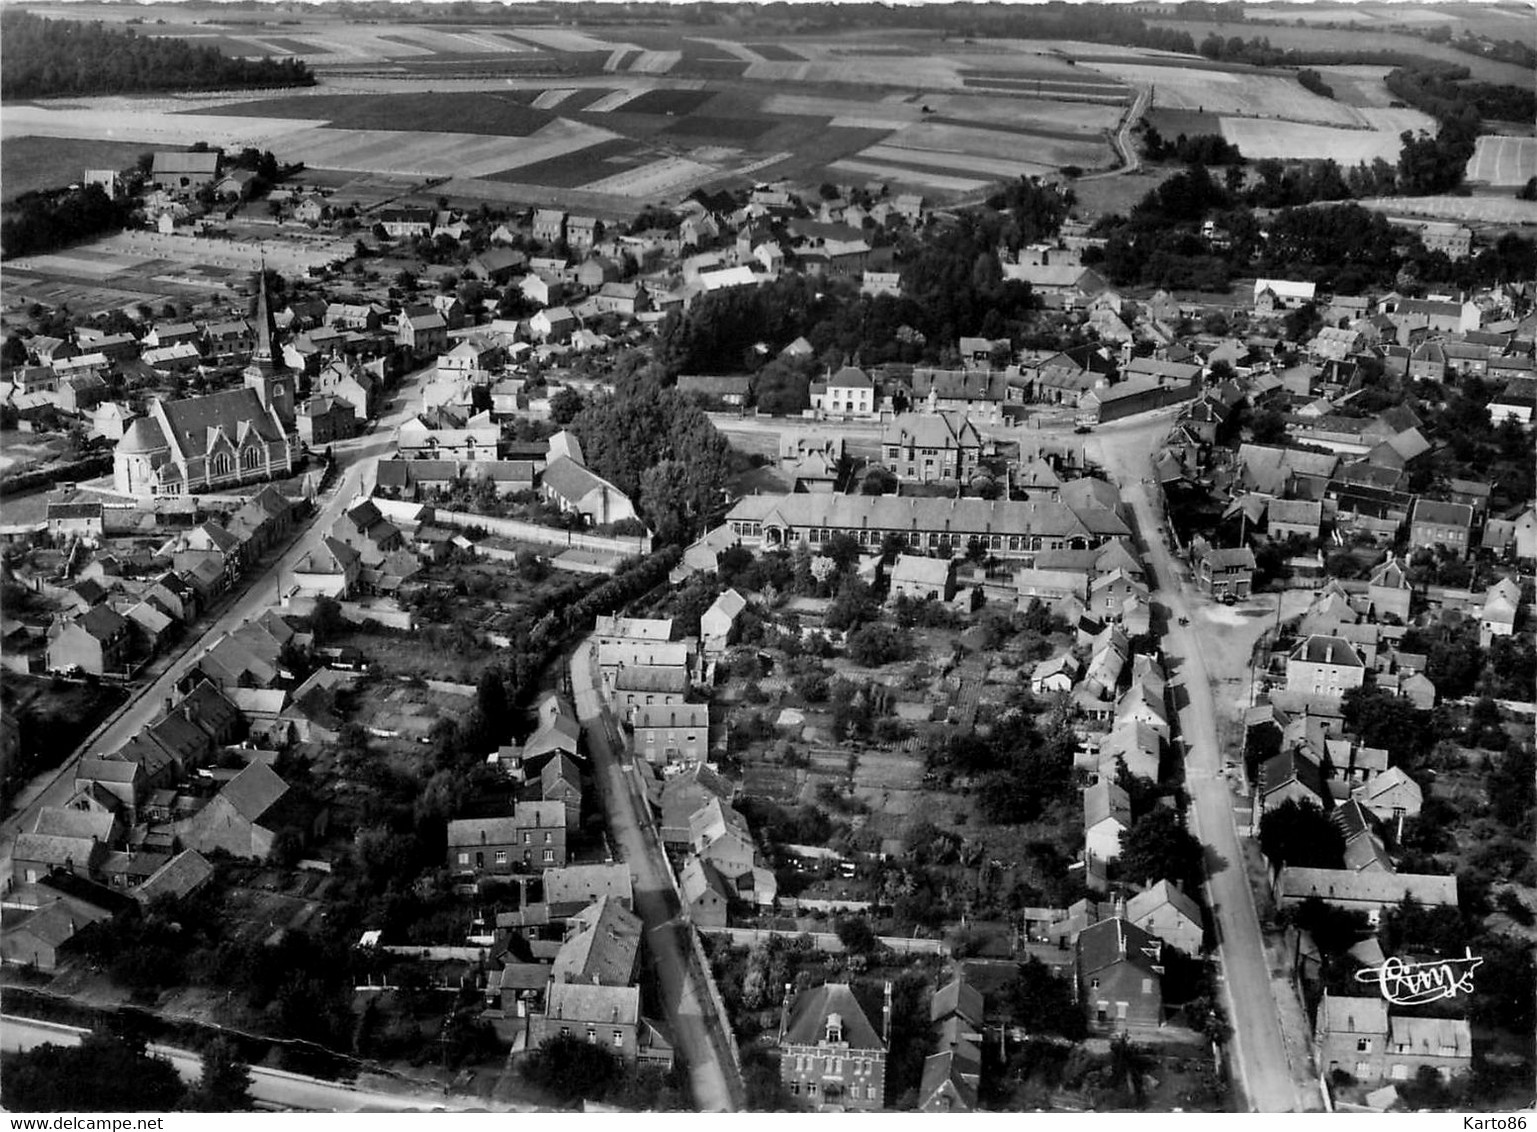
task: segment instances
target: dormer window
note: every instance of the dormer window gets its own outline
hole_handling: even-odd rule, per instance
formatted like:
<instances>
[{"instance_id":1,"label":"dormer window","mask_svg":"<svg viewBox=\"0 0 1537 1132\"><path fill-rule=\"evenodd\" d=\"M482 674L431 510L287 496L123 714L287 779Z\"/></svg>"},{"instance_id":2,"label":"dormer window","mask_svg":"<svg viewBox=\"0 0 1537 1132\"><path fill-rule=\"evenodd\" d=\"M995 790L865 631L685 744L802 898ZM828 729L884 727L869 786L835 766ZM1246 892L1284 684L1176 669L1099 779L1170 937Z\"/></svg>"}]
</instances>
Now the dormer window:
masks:
<instances>
[{"instance_id":1,"label":"dormer window","mask_svg":"<svg viewBox=\"0 0 1537 1132\"><path fill-rule=\"evenodd\" d=\"M825 1041L829 1044L840 1044L843 1040L843 1026L841 1015L835 1013L829 1015L827 1019Z\"/></svg>"}]
</instances>

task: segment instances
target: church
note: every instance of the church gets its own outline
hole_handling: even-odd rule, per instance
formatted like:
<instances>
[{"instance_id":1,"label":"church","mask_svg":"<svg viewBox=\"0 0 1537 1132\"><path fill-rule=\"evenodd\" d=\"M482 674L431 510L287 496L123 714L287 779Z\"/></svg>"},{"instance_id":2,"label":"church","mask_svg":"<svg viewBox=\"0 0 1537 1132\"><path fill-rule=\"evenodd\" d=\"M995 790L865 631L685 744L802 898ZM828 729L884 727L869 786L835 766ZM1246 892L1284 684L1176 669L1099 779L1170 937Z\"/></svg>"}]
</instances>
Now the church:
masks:
<instances>
[{"instance_id":1,"label":"church","mask_svg":"<svg viewBox=\"0 0 1537 1132\"><path fill-rule=\"evenodd\" d=\"M162 496L210 492L292 474L300 457L301 443L295 424L295 378L274 346L276 330L263 273L258 278L255 318L257 343L240 388L180 400L151 402L147 415L136 420L125 431L114 450L114 487L120 493L137 496Z\"/></svg>"}]
</instances>

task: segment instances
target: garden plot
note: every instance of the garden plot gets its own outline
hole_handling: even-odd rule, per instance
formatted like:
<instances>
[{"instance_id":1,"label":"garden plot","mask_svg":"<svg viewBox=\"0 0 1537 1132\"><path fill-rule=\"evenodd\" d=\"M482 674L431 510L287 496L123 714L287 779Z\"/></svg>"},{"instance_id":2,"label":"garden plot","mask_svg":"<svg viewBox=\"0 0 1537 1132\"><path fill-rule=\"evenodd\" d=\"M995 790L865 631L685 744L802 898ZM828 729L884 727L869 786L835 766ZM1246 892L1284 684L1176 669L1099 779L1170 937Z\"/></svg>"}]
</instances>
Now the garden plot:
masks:
<instances>
[{"instance_id":1,"label":"garden plot","mask_svg":"<svg viewBox=\"0 0 1537 1132\"><path fill-rule=\"evenodd\" d=\"M1133 64L1104 63L1094 65L1094 69L1131 83L1153 88L1153 106L1347 127L1368 125L1360 110L1309 92L1293 78L1271 75Z\"/></svg>"},{"instance_id":2,"label":"garden plot","mask_svg":"<svg viewBox=\"0 0 1537 1132\"><path fill-rule=\"evenodd\" d=\"M544 91L535 98L531 104L534 109L548 110L552 109L571 96L577 93L577 88L559 88Z\"/></svg>"},{"instance_id":3,"label":"garden plot","mask_svg":"<svg viewBox=\"0 0 1537 1132\"><path fill-rule=\"evenodd\" d=\"M952 171L978 173L994 179L1045 174L1054 167L1041 163L975 156L963 153L923 150L887 145L869 147L856 156L862 160L910 163L914 165Z\"/></svg>"},{"instance_id":4,"label":"garden plot","mask_svg":"<svg viewBox=\"0 0 1537 1132\"><path fill-rule=\"evenodd\" d=\"M1483 182L1496 186L1521 186L1537 173L1537 138L1509 136L1483 136L1478 139L1475 153L1468 163L1466 175L1468 180Z\"/></svg>"},{"instance_id":5,"label":"garden plot","mask_svg":"<svg viewBox=\"0 0 1537 1132\"><path fill-rule=\"evenodd\" d=\"M1121 113L1119 106L1087 102L1067 102L1052 100L955 93L924 94L919 100L920 106L926 106L937 116L945 116L972 122L993 124L1028 134L1038 130L1092 133L1116 127Z\"/></svg>"},{"instance_id":6,"label":"garden plot","mask_svg":"<svg viewBox=\"0 0 1537 1132\"><path fill-rule=\"evenodd\" d=\"M1003 164L1054 167L1070 164L1091 166L1103 160L1107 152L1102 142L1093 139L1070 140L958 127L944 124L922 122L897 132L874 150L900 150L907 154L960 155L973 159ZM914 160L921 164L936 165L936 160L914 156L904 157L897 153L866 150L859 156L900 160ZM985 166L956 163L954 169L961 170L989 171Z\"/></svg>"},{"instance_id":7,"label":"garden plot","mask_svg":"<svg viewBox=\"0 0 1537 1132\"><path fill-rule=\"evenodd\" d=\"M629 89L609 92L590 103L579 108L580 112L589 113L607 113L618 109L647 91L645 87L634 87Z\"/></svg>"},{"instance_id":8,"label":"garden plot","mask_svg":"<svg viewBox=\"0 0 1537 1132\"><path fill-rule=\"evenodd\" d=\"M558 28L517 28L508 33L518 38L555 51L572 53L599 52L607 53L617 45L594 38L580 31Z\"/></svg>"},{"instance_id":9,"label":"garden plot","mask_svg":"<svg viewBox=\"0 0 1537 1132\"><path fill-rule=\"evenodd\" d=\"M745 74L748 79L777 83L842 83L878 87L932 87L953 89L961 86L960 69L953 60L926 56L891 59L855 57L801 63L764 61L749 64Z\"/></svg>"},{"instance_id":10,"label":"garden plot","mask_svg":"<svg viewBox=\"0 0 1537 1132\"><path fill-rule=\"evenodd\" d=\"M859 174L899 183L915 185L946 193L969 193L981 189L994 182L995 178L966 178L861 160L841 159L828 164L828 170Z\"/></svg>"},{"instance_id":11,"label":"garden plot","mask_svg":"<svg viewBox=\"0 0 1537 1132\"><path fill-rule=\"evenodd\" d=\"M584 191L634 198L661 196L677 192L685 192L717 175L719 171L713 166L681 157L668 157L583 186Z\"/></svg>"},{"instance_id":12,"label":"garden plot","mask_svg":"<svg viewBox=\"0 0 1537 1132\"><path fill-rule=\"evenodd\" d=\"M1402 144L1397 132L1390 130L1353 130L1291 122L1224 116L1221 120L1221 135L1238 147L1246 158L1311 159L1331 158L1343 166L1352 166L1359 162L1370 162L1377 158L1396 163Z\"/></svg>"},{"instance_id":13,"label":"garden plot","mask_svg":"<svg viewBox=\"0 0 1537 1132\"><path fill-rule=\"evenodd\" d=\"M625 68L629 73L642 74L666 74L673 70L682 59L682 51L643 51Z\"/></svg>"}]
</instances>

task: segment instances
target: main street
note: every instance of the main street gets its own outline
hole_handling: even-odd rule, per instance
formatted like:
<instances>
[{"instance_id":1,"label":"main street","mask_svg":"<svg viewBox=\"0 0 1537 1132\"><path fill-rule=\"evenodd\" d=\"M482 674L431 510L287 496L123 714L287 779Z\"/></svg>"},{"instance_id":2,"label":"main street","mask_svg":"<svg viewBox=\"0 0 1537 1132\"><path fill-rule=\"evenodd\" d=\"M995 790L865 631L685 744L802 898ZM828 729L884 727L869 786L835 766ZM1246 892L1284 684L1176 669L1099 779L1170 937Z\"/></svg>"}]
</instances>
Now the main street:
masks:
<instances>
[{"instance_id":1,"label":"main street","mask_svg":"<svg viewBox=\"0 0 1537 1132\"><path fill-rule=\"evenodd\" d=\"M395 403L370 433L332 447L338 474L297 536L283 553L271 557L238 584L244 587L215 618L180 647L179 655L151 681L134 689L128 702L55 770L42 774L24 789L12 814L0 826L0 880L8 884L11 878L11 849L18 833L31 829L40 808L63 805L73 792L74 769L83 753L114 751L159 717L179 683L209 646L277 602L281 581L321 541L361 487L376 461L392 446L395 428L419 408L423 379L432 371L430 366L408 376L395 395Z\"/></svg>"},{"instance_id":2,"label":"main street","mask_svg":"<svg viewBox=\"0 0 1537 1132\"><path fill-rule=\"evenodd\" d=\"M1299 1068L1289 1062L1255 908L1234 823L1233 800L1218 743L1212 684L1199 642L1200 626L1164 536L1164 524L1150 497L1152 446L1147 445L1148 433L1139 429L1135 437L1124 433L1109 444L1097 435L1089 446L1099 451L1101 464L1120 485L1122 498L1131 506L1146 549L1153 598L1165 609L1169 622L1162 644L1186 703L1179 710L1180 729L1189 753L1184 767L1194 833L1206 848L1207 899L1216 923L1219 954L1233 1036L1233 1060L1245 1099L1252 1112L1285 1112L1305 1109L1293 1081ZM1166 420L1157 420L1159 438L1166 429Z\"/></svg>"},{"instance_id":3,"label":"main street","mask_svg":"<svg viewBox=\"0 0 1537 1132\"><path fill-rule=\"evenodd\" d=\"M657 983L675 1044L689 1070L692 1095L700 1111L732 1111L735 1107L728 1077L735 1072L722 1046L725 1036L719 1034L702 975L690 960L691 944L686 934L694 929L680 917L676 893L666 870L670 869L636 782L635 771L622 766L615 725L600 693L591 638L578 645L570 661L572 691L612 839L632 874L636 912L641 916L653 959Z\"/></svg>"}]
</instances>

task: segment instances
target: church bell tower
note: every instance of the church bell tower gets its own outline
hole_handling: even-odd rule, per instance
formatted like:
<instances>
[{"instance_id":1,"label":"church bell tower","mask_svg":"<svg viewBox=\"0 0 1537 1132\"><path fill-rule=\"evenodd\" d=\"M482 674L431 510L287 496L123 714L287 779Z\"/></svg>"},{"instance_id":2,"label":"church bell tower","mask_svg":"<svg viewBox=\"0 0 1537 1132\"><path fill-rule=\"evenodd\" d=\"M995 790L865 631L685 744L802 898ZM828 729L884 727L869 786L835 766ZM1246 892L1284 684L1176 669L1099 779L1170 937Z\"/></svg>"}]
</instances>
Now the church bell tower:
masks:
<instances>
[{"instance_id":1,"label":"church bell tower","mask_svg":"<svg viewBox=\"0 0 1537 1132\"><path fill-rule=\"evenodd\" d=\"M256 333L256 347L243 374L245 387L254 389L264 406L274 410L286 429L292 430L295 422L296 379L275 346L276 327L267 292L264 260L257 278L255 311L253 317Z\"/></svg>"}]
</instances>

